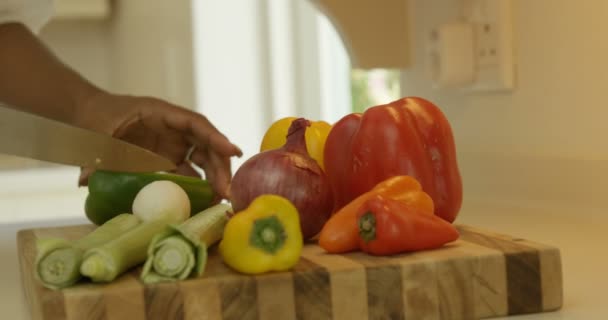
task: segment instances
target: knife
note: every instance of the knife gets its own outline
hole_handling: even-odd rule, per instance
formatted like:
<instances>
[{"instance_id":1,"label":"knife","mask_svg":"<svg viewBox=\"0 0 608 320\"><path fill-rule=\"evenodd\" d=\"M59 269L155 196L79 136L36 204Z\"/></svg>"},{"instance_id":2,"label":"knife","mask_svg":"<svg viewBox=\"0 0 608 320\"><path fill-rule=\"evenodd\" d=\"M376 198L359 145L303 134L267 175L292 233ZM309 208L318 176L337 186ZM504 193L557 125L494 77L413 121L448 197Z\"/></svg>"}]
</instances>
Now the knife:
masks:
<instances>
[{"instance_id":1,"label":"knife","mask_svg":"<svg viewBox=\"0 0 608 320\"><path fill-rule=\"evenodd\" d=\"M169 160L148 150L104 134L84 129L53 120L0 105L0 153L2 153L54 163L112 171L131 172L152 172L173 170L176 166Z\"/></svg>"}]
</instances>

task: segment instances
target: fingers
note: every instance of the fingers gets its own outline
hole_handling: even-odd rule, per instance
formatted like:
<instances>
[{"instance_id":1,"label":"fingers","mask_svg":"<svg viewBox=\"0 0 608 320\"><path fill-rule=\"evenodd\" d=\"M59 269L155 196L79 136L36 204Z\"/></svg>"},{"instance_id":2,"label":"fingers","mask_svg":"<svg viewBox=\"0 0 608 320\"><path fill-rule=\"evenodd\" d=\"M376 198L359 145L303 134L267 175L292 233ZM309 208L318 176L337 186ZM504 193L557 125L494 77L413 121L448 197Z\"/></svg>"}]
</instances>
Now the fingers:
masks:
<instances>
[{"instance_id":1,"label":"fingers","mask_svg":"<svg viewBox=\"0 0 608 320\"><path fill-rule=\"evenodd\" d=\"M135 120L131 120L121 126L113 135L115 137L155 152L178 165L182 163L186 157L184 156L191 144L189 140L180 132L161 126L159 129L158 124L152 126L150 121L144 122L142 118L136 117Z\"/></svg>"},{"instance_id":2,"label":"fingers","mask_svg":"<svg viewBox=\"0 0 608 320\"><path fill-rule=\"evenodd\" d=\"M82 167L78 181L78 186L80 187L89 185L88 184L88 179L90 175L95 171L93 170L95 169Z\"/></svg>"},{"instance_id":3,"label":"fingers","mask_svg":"<svg viewBox=\"0 0 608 320\"><path fill-rule=\"evenodd\" d=\"M231 178L231 169L230 158L228 157L221 156L209 149L205 149L201 150L197 149L191 154L190 160L203 169L205 173L206 179L210 181L214 190L215 190L221 198L228 199L229 189L228 191Z\"/></svg>"},{"instance_id":4,"label":"fingers","mask_svg":"<svg viewBox=\"0 0 608 320\"><path fill-rule=\"evenodd\" d=\"M188 175L198 174L190 165L187 160L188 147L194 146L195 150L189 157L192 162L204 170L206 179L210 181L213 188L220 197L227 198L231 174L230 158L234 156L241 157L243 153L240 148L231 142L203 115L157 99L141 99L138 104L137 112L132 112L130 116L136 120L129 121L126 127L137 129L133 136L127 133L132 129L119 130L123 139L137 141L139 145L144 145L175 162L178 166L176 173ZM152 142L149 136L140 136L140 132L152 131L162 138ZM181 141L167 138L171 137L179 137Z\"/></svg>"},{"instance_id":5,"label":"fingers","mask_svg":"<svg viewBox=\"0 0 608 320\"><path fill-rule=\"evenodd\" d=\"M231 169L230 157L235 156L241 157L243 153L240 148L233 144L208 121L207 118L199 114L183 109L182 112L176 112L165 118L167 126L183 132L190 137L190 141L196 148L190 156L190 160L204 170L206 179L209 180L213 188L221 198L228 199L229 191L229 186L232 174Z\"/></svg>"},{"instance_id":6,"label":"fingers","mask_svg":"<svg viewBox=\"0 0 608 320\"><path fill-rule=\"evenodd\" d=\"M159 139L159 140L154 151L170 160L178 166L188 159L188 151L191 145L188 141L174 133L172 134Z\"/></svg>"},{"instance_id":7,"label":"fingers","mask_svg":"<svg viewBox=\"0 0 608 320\"><path fill-rule=\"evenodd\" d=\"M192 166L189 162L182 162L182 163L178 165L174 172L179 175L201 178L201 176Z\"/></svg>"},{"instance_id":8,"label":"fingers","mask_svg":"<svg viewBox=\"0 0 608 320\"><path fill-rule=\"evenodd\" d=\"M242 157L242 152L240 148L232 143L208 121L208 119L202 115L191 111L180 108L180 112L175 112L165 117L166 125L171 128L181 131L192 137L195 142L194 144L200 147L204 147L212 149L220 155L230 157L235 156Z\"/></svg>"},{"instance_id":9,"label":"fingers","mask_svg":"<svg viewBox=\"0 0 608 320\"><path fill-rule=\"evenodd\" d=\"M217 131L212 132L206 136L207 140L207 145L211 147L212 149L217 151L220 155L227 156L236 156L241 157L243 153L241 149L237 146L229 141L224 135ZM206 133L203 131L197 132L196 128L199 128L195 126L193 129L194 131L194 136L200 139L204 139Z\"/></svg>"},{"instance_id":10,"label":"fingers","mask_svg":"<svg viewBox=\"0 0 608 320\"><path fill-rule=\"evenodd\" d=\"M229 141L205 116L187 109L170 104L161 100L146 100L146 106L141 108L137 114L136 117L144 126L157 132L173 131L174 130L193 140L193 144L200 147L207 147L212 149L220 155L229 157L236 156L241 157L242 153L241 149Z\"/></svg>"}]
</instances>

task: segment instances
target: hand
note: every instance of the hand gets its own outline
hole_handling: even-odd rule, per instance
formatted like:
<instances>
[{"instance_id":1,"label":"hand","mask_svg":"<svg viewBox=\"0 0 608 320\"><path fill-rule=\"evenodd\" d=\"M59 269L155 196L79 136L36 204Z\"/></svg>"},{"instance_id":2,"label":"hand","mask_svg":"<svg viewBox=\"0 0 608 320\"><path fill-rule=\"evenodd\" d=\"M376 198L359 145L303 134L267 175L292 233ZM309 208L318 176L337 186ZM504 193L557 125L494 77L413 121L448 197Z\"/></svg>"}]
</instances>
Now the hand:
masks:
<instances>
[{"instance_id":1,"label":"hand","mask_svg":"<svg viewBox=\"0 0 608 320\"><path fill-rule=\"evenodd\" d=\"M146 97L138 97L108 94L104 92L98 94L87 100L86 104L79 109L76 121L76 125L109 134L115 137L148 149L161 155L174 162L177 166L176 173L184 175L200 176L191 164L201 167L205 174L205 179L209 180L213 188L220 197L228 198L229 184L232 176L230 158L234 156L242 157L242 151L213 126L203 115L171 104L162 100ZM83 169L79 184L84 186L92 169Z\"/></svg>"}]
</instances>

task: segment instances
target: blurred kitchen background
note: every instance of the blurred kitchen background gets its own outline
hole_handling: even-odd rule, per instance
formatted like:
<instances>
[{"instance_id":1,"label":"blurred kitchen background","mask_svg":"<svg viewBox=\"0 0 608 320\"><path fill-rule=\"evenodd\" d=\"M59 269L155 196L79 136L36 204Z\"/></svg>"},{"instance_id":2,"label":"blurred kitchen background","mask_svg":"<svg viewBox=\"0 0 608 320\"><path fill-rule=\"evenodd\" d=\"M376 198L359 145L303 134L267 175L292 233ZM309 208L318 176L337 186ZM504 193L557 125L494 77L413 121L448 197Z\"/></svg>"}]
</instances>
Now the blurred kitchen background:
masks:
<instances>
[{"instance_id":1,"label":"blurred kitchen background","mask_svg":"<svg viewBox=\"0 0 608 320\"><path fill-rule=\"evenodd\" d=\"M496 202L529 206L585 206L594 210L605 209L605 199L608 147L606 119L608 112L603 101L608 88L608 43L601 31L608 28L608 0L511 0L506 10L489 12L496 5L472 9L473 0L386 0L373 2L378 6L394 6L403 12L400 30L374 35L395 46L405 46L407 51L399 65L391 67L357 68L349 47L317 5L319 1L239 0L145 0L57 0L55 17L39 34L61 59L99 86L115 92L156 96L203 113L244 150L246 156L234 162L235 169L258 150L262 135L271 122L283 116L295 115L334 122L347 113L406 96L420 96L431 100L443 109L452 124L465 188L465 208L479 202ZM28 221L37 219L81 217L86 189L75 187L79 170L3 156L0 161L0 210L0 222ZM475 14L485 16L500 15L509 22L498 26L489 21L487 25L513 38L507 51L482 53L507 58L509 79L495 90L474 89L476 80L467 79L466 60L457 59L453 67L436 54L457 56L476 46L462 46L467 41L459 41L445 52L432 52L433 42L449 33L436 33L444 26L465 21ZM368 49L380 65L390 50L390 46ZM450 73L447 80L438 80L438 72ZM481 72L474 60L473 78ZM383 30L370 24L370 30Z\"/></svg>"},{"instance_id":2,"label":"blurred kitchen background","mask_svg":"<svg viewBox=\"0 0 608 320\"><path fill-rule=\"evenodd\" d=\"M604 319L605 304L597 290L608 284L602 275L607 262L589 262L590 252L604 250L608 181L608 109L604 100L608 91L608 44L604 31L608 29L608 1L600 0L297 0L56 0L56 14L51 22L39 34L61 59L99 86L115 92L159 97L203 113L246 152L243 158L234 162L234 169L257 152L264 131L275 119L294 115L334 122L346 114L405 96L423 96L440 106L452 124L464 186L464 204L457 221L556 245L563 251L568 319ZM77 188L78 169L3 156L0 162L0 259L13 262L2 266L1 310L26 315L26 308L21 299L16 256L15 232L21 228L86 222L83 210L87 188ZM317 8L319 3L341 4L346 12L366 2L368 15L350 18L356 33L338 33L333 22ZM394 18L372 17L376 9ZM353 30L341 25L340 30Z\"/></svg>"}]
</instances>

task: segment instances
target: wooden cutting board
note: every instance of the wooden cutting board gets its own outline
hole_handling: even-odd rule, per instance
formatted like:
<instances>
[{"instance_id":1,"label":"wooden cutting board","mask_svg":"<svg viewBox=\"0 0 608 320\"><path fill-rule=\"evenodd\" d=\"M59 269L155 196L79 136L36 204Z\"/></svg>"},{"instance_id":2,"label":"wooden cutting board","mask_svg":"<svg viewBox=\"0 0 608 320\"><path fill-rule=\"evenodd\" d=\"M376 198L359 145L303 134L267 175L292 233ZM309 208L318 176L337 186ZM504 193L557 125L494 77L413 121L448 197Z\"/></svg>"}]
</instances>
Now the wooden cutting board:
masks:
<instances>
[{"instance_id":1,"label":"wooden cutting board","mask_svg":"<svg viewBox=\"0 0 608 320\"><path fill-rule=\"evenodd\" d=\"M247 276L236 273L223 264L219 255L212 248L206 271L202 277L179 282L145 286L138 279L140 268L136 268L109 284L94 284L86 281L62 291L52 291L41 286L33 277L33 263L35 256L35 238L55 235L74 240L91 230L90 225L24 230L17 233L23 284L33 319L110 319L114 320L165 319L316 319L473 319L557 310L562 306L562 275L560 253L558 248L462 225L458 226L461 236L459 240L439 249L387 257L373 257L360 252L341 255L330 255L314 244L305 245L301 261L291 272L271 273L255 276Z\"/></svg>"}]
</instances>

